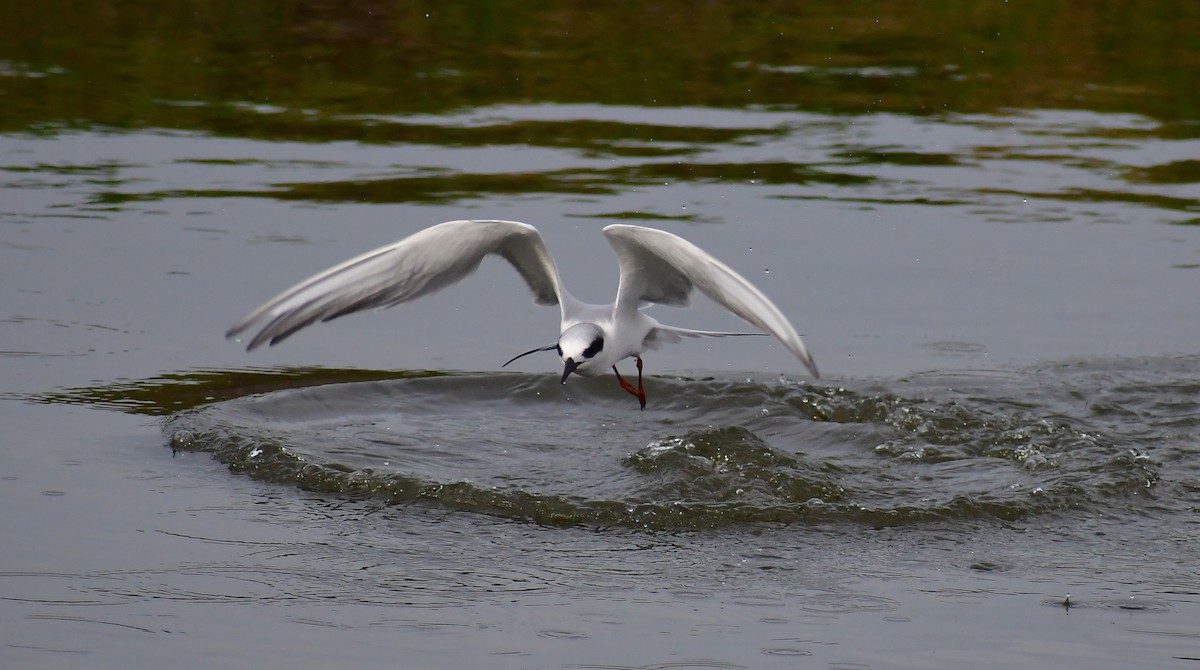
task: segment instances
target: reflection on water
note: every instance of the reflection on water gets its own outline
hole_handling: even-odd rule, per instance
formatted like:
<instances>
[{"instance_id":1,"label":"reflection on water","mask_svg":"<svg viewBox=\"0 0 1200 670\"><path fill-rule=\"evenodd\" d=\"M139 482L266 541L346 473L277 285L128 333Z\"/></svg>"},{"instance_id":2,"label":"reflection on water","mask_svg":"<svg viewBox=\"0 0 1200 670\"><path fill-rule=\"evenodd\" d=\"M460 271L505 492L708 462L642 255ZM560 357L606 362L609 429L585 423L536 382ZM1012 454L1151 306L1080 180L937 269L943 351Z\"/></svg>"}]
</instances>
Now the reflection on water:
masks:
<instances>
[{"instance_id":1,"label":"reflection on water","mask_svg":"<svg viewBox=\"0 0 1200 670\"><path fill-rule=\"evenodd\" d=\"M469 3L290 0L152 3L0 2L0 422L4 432L0 656L15 666L117 668L211 663L214 648L233 666L458 667L763 667L762 660L804 655L813 667L1073 667L1166 665L1195 657L1200 364L1195 357L1200 89L1196 84L1198 2L932 3ZM702 370L692 378L655 376L644 415L609 379L556 384L552 375L424 372L420 368L485 370L543 339L497 272L401 314L335 323L253 358L220 338L226 324L275 290L334 262L440 220L511 217L545 225L574 287L611 275L611 256L588 253L602 224L629 219L675 229L762 282L817 349L832 380L817 385L772 379L779 351L690 347L657 352L652 371ZM751 380L708 370L760 370Z\"/></svg>"},{"instance_id":2,"label":"reflection on water","mask_svg":"<svg viewBox=\"0 0 1200 670\"><path fill-rule=\"evenodd\" d=\"M21 162L0 167L14 189L54 189L84 197L71 205L84 212L152 211L153 203L177 200L248 198L325 203L400 203L445 205L499 198L561 196L597 205L573 216L658 220L706 220L702 201L689 212L676 196L680 187L744 188L756 198L824 202L866 206L909 205L956 208L989 221L1059 222L1078 218L1121 223L1121 206L1143 206L1170 223L1194 223L1200 204L1194 193L1196 140L1153 141L1164 126L1144 118L1059 112L944 117L936 122L919 118L877 115L843 118L784 111L732 113L720 110L688 109L679 126L637 107L511 105L493 109L479 121L479 110L423 125L425 137L406 136L414 126L406 119L348 120L346 139L360 142L324 152L324 161L303 160L284 148L269 149L280 157L249 157L268 148L243 145L203 148L186 136L162 136L153 152L168 155L155 165L111 159L123 140L100 135L64 133L90 149L67 163ZM388 141L411 147L402 163L392 149L371 149L367 135L386 127L401 133ZM627 200L630 193L642 193L637 209L606 202ZM463 123L475 123L476 140L462 144ZM41 143L28 139L11 145L33 155ZM1139 133L1143 140L1112 141L1113 133ZM512 151L533 152L523 162L511 162ZM90 152L105 156L92 163L78 161ZM27 210L21 216L50 216ZM666 146L674 156L660 155Z\"/></svg>"},{"instance_id":3,"label":"reflection on water","mask_svg":"<svg viewBox=\"0 0 1200 670\"><path fill-rule=\"evenodd\" d=\"M196 128L239 137L257 137L262 121L225 107L194 109L187 102L232 100L281 117L290 109L296 137L323 138L306 116L450 110L520 100L662 106L761 107L794 106L840 114L869 111L921 115L1041 108L1133 112L1166 121L1200 117L1193 67L1200 11L1194 3L976 3L967 9L952 3L774 3L750 6L735 2L678 2L606 7L603 12L575 5L526 5L488 0L454 11L436 2L347 4L272 0L234 7L168 3L111 8L106 2L5 3L0 15L0 73L10 89L3 130L25 129L56 120L122 127Z\"/></svg>"}]
</instances>

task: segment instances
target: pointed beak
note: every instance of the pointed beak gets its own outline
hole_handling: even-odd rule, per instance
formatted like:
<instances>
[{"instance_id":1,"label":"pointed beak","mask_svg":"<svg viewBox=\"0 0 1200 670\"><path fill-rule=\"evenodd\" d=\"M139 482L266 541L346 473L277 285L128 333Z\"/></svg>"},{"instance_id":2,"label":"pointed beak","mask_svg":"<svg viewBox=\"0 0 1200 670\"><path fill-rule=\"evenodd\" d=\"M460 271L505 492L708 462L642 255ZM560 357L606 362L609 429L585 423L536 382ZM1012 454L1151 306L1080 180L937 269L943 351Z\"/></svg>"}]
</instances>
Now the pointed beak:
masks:
<instances>
[{"instance_id":1,"label":"pointed beak","mask_svg":"<svg viewBox=\"0 0 1200 670\"><path fill-rule=\"evenodd\" d=\"M564 371L560 382L565 385L566 381L570 374L580 365L571 358L566 358L564 366Z\"/></svg>"},{"instance_id":2,"label":"pointed beak","mask_svg":"<svg viewBox=\"0 0 1200 670\"><path fill-rule=\"evenodd\" d=\"M557 349L557 343L536 348L513 357L503 364L502 367L506 367L509 364L527 355L544 351L551 351Z\"/></svg>"}]
</instances>

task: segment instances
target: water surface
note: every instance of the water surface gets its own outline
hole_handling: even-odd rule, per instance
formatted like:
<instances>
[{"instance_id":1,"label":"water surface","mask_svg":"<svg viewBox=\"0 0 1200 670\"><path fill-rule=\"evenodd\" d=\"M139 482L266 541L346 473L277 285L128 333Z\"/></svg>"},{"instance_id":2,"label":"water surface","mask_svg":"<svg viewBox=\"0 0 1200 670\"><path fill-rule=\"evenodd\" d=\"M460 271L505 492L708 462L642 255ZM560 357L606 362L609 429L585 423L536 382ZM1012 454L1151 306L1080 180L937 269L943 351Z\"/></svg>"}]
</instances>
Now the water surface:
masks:
<instances>
[{"instance_id":1,"label":"water surface","mask_svg":"<svg viewBox=\"0 0 1200 670\"><path fill-rule=\"evenodd\" d=\"M1200 17L1190 3L833 5L755 8L723 2L587 9L572 5L318 3L277 1L243 4L7 3L0 7L0 498L0 665L19 667L624 667L1194 667L1200 647L1197 556L1200 231L1200 102L1194 85ZM818 381L766 338L684 343L648 355L646 412L608 378L557 384L553 355L500 363L555 336L556 313L530 304L518 277L500 261L428 301L312 327L277 347L248 354L220 334L251 308L308 274L441 221L468 217L524 219L542 229L573 294L600 303L615 291L615 263L599 229L615 221L661 227L689 238L755 281L799 327L825 375ZM736 330L737 320L699 299L694 309L654 312L680 326Z\"/></svg>"}]
</instances>

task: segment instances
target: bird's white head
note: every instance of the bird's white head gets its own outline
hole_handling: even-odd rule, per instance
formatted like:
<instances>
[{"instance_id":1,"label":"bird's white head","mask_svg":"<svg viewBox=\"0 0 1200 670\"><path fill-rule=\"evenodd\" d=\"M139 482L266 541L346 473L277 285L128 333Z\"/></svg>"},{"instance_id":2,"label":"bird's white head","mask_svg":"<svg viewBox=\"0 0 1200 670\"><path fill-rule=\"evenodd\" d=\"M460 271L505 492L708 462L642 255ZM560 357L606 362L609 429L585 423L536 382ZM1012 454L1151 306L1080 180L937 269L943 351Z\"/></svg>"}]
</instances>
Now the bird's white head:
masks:
<instances>
[{"instance_id":1,"label":"bird's white head","mask_svg":"<svg viewBox=\"0 0 1200 670\"><path fill-rule=\"evenodd\" d=\"M557 343L557 351L564 363L562 382L563 384L571 373L590 375L603 371L603 366L594 370L594 361L604 351L605 341L604 333L598 325L591 323L579 323L562 332Z\"/></svg>"}]
</instances>

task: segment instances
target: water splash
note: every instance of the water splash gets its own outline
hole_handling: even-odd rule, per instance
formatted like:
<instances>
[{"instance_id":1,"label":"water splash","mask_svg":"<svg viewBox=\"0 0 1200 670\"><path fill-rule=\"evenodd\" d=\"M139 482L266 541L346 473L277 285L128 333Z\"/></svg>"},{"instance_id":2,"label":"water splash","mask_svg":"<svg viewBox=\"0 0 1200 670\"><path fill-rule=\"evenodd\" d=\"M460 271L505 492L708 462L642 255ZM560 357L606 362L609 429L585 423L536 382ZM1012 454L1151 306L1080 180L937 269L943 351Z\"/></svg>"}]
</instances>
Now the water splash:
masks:
<instances>
[{"instance_id":1,"label":"water splash","mask_svg":"<svg viewBox=\"0 0 1200 670\"><path fill-rule=\"evenodd\" d=\"M890 382L861 383L835 388L783 382L676 379L652 379L659 403L643 414L631 412L627 399L598 379L564 387L543 375L454 375L306 386L217 402L178 413L165 421L164 431L173 450L208 452L236 473L336 496L368 497L396 505L421 504L553 525L616 526L659 529L719 527L747 523L848 523L879 527L939 521L1014 521L1071 510L1135 515L1160 506L1196 505L1197 466L1181 464L1181 453L1195 454L1192 404L1200 366L1189 359L1182 374L1175 360L1176 382L1125 371L1067 365L1045 371L927 374ZM1161 486L1167 461L1173 469L1169 491ZM1094 387L1097 374L1109 378Z\"/></svg>"}]
</instances>

